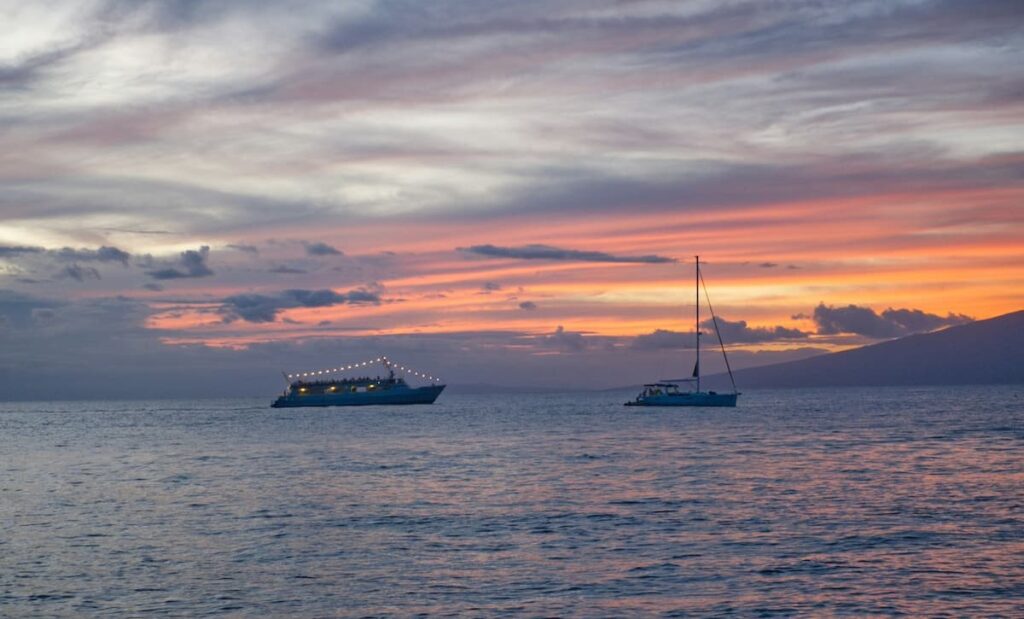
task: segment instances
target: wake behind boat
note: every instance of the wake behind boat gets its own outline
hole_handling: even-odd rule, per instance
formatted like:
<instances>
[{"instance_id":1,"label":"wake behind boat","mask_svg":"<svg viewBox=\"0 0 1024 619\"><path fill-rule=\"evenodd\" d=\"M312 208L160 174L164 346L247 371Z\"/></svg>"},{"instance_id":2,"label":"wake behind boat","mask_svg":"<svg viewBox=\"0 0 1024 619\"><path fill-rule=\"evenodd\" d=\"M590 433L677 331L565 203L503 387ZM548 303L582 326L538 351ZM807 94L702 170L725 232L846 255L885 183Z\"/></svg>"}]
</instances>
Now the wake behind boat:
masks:
<instances>
[{"instance_id":1,"label":"wake behind boat","mask_svg":"<svg viewBox=\"0 0 1024 619\"><path fill-rule=\"evenodd\" d=\"M625 403L626 406L726 407L735 407L739 394L736 387L721 336L700 269L699 255L696 259L696 313L695 317L696 361L691 379L684 382L695 382L695 389L691 391L682 391L676 381L662 381L645 385L639 395L633 400ZM722 393L701 390L700 345L701 334L700 325L700 290L703 285L711 312L712 320L733 388L733 393Z\"/></svg>"},{"instance_id":2,"label":"wake behind boat","mask_svg":"<svg viewBox=\"0 0 1024 619\"><path fill-rule=\"evenodd\" d=\"M434 377L411 370L393 362L383 356L374 360L330 369L292 374L284 374L289 388L271 404L273 408L382 405L432 404L444 389L445 384L437 384ZM330 378L330 375L359 369L380 362L388 371L387 376L339 378ZM396 369L430 380L432 384L419 387L409 386L404 377L395 375Z\"/></svg>"}]
</instances>

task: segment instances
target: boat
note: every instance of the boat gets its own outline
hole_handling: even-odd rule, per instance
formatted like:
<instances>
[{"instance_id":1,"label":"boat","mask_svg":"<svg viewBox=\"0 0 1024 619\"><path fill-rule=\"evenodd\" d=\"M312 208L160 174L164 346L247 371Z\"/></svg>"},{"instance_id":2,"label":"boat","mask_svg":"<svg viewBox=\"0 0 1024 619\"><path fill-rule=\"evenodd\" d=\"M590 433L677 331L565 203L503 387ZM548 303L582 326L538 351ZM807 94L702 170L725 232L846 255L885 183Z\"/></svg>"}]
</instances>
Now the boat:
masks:
<instances>
[{"instance_id":1,"label":"boat","mask_svg":"<svg viewBox=\"0 0 1024 619\"><path fill-rule=\"evenodd\" d=\"M284 393L271 404L273 408L383 405L432 404L444 389L446 385L437 383L434 377L410 370L382 356L374 360L330 369L292 374L284 374L288 386ZM387 376L367 376L330 378L330 374L344 372L367 366L375 362L383 364L387 371ZM404 377L395 375L396 368L430 380L431 384L418 387L409 386Z\"/></svg>"},{"instance_id":2,"label":"boat","mask_svg":"<svg viewBox=\"0 0 1024 619\"><path fill-rule=\"evenodd\" d=\"M660 381L644 385L641 391L634 400L625 403L626 406L710 407L735 407L739 396L724 345L701 272L699 256L696 256L696 307L695 322L696 360L691 379L680 381ZM700 341L702 334L700 328L700 290L703 285L714 327L732 386L732 393L721 393L714 391L701 391ZM678 382L690 382L695 387L691 390L681 390Z\"/></svg>"}]
</instances>

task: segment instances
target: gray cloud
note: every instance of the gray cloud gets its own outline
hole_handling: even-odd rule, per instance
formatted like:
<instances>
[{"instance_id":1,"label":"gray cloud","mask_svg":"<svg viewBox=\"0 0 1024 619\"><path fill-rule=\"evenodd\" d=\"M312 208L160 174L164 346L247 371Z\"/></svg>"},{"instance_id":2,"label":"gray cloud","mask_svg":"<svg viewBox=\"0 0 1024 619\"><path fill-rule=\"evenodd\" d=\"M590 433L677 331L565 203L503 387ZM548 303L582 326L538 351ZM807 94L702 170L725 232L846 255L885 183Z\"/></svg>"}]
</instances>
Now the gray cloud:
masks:
<instances>
[{"instance_id":1,"label":"gray cloud","mask_svg":"<svg viewBox=\"0 0 1024 619\"><path fill-rule=\"evenodd\" d=\"M17 327L22 327L30 323L33 311L39 309L52 309L66 304L65 302L56 300L36 297L5 289L0 289L0 315L6 318L7 324Z\"/></svg>"},{"instance_id":2,"label":"gray cloud","mask_svg":"<svg viewBox=\"0 0 1024 619\"><path fill-rule=\"evenodd\" d=\"M690 349L695 348L695 334L692 332L678 332L670 330L658 329L651 333L637 336L631 342L631 347L638 350Z\"/></svg>"},{"instance_id":3,"label":"gray cloud","mask_svg":"<svg viewBox=\"0 0 1024 619\"><path fill-rule=\"evenodd\" d=\"M308 272L306 270L299 268L292 267L285 265L278 265L268 269L268 273L283 274L305 274Z\"/></svg>"},{"instance_id":4,"label":"gray cloud","mask_svg":"<svg viewBox=\"0 0 1024 619\"><path fill-rule=\"evenodd\" d=\"M316 214L325 216L331 205L315 204L300 198L278 198L213 189L184 180L178 182L153 180L135 177L82 175L71 178L60 175L49 176L34 173L16 184L10 184L0 195L0 209L8 216L37 220L45 223L90 215L114 216L140 222L140 226L159 220L175 229L175 233L199 231L204 232L230 230L242 222L248 225L294 221ZM176 217L167 221L166 204L176 204ZM117 145L108 145L100 150L114 152L118 150Z\"/></svg>"},{"instance_id":5,"label":"gray cloud","mask_svg":"<svg viewBox=\"0 0 1024 619\"><path fill-rule=\"evenodd\" d=\"M944 317L914 309L888 309L879 314L872 309L851 304L844 307L827 306L823 302L814 309L813 319L817 326L817 334L826 335L852 333L874 338L893 338L965 323L974 320L968 316L951 313Z\"/></svg>"},{"instance_id":6,"label":"gray cloud","mask_svg":"<svg viewBox=\"0 0 1024 619\"><path fill-rule=\"evenodd\" d=\"M718 317L717 322L718 329L725 344L742 343L759 343L782 340L790 340L807 338L810 334L796 329L792 329L780 326L768 327L748 327L745 320L731 321ZM713 332L715 326L713 321L707 320L701 323L702 329L710 337L714 337Z\"/></svg>"},{"instance_id":7,"label":"gray cloud","mask_svg":"<svg viewBox=\"0 0 1024 619\"><path fill-rule=\"evenodd\" d=\"M259 255L259 248L253 245L243 244L227 244L226 247L234 250L255 255Z\"/></svg>"},{"instance_id":8,"label":"gray cloud","mask_svg":"<svg viewBox=\"0 0 1024 619\"><path fill-rule=\"evenodd\" d=\"M43 253L47 250L41 247L21 246L0 246L0 259L9 258L19 256Z\"/></svg>"},{"instance_id":9,"label":"gray cloud","mask_svg":"<svg viewBox=\"0 0 1024 619\"><path fill-rule=\"evenodd\" d=\"M547 335L541 336L539 341L545 346L559 349L568 352L579 352L587 349L587 342L585 337L582 333L565 330L563 326L559 325L554 332Z\"/></svg>"},{"instance_id":10,"label":"gray cloud","mask_svg":"<svg viewBox=\"0 0 1024 619\"><path fill-rule=\"evenodd\" d=\"M719 330L725 345L763 343L783 340L798 340L806 338L812 334L796 329L792 329L780 326L768 327L749 327L744 320L732 321L719 317L717 321ZM630 348L642 350L694 349L696 340L694 332L679 332L670 330L658 329L651 333L637 336L631 341ZM705 334L702 339L705 345L718 346L714 333L715 323L709 318L701 323L701 330Z\"/></svg>"},{"instance_id":11,"label":"gray cloud","mask_svg":"<svg viewBox=\"0 0 1024 619\"><path fill-rule=\"evenodd\" d=\"M58 272L57 277L68 279L73 279L79 282L83 282L87 279L91 279L100 280L101 276L97 269L90 267L83 267L76 263L66 266Z\"/></svg>"},{"instance_id":12,"label":"gray cloud","mask_svg":"<svg viewBox=\"0 0 1024 619\"><path fill-rule=\"evenodd\" d=\"M341 255L344 253L330 245L323 242L310 242L305 244L304 242L306 253L311 256L320 256Z\"/></svg>"},{"instance_id":13,"label":"gray cloud","mask_svg":"<svg viewBox=\"0 0 1024 619\"><path fill-rule=\"evenodd\" d=\"M102 246L96 249L63 247L59 249L47 249L43 247L31 246L0 246L0 259L11 259L21 257L44 256L63 262L117 262L127 267L132 254L116 247L110 246Z\"/></svg>"},{"instance_id":14,"label":"gray cloud","mask_svg":"<svg viewBox=\"0 0 1024 619\"><path fill-rule=\"evenodd\" d=\"M57 322L58 314L53 308L35 308L31 310L31 319L34 324L38 326L46 326Z\"/></svg>"},{"instance_id":15,"label":"gray cloud","mask_svg":"<svg viewBox=\"0 0 1024 619\"><path fill-rule=\"evenodd\" d=\"M83 42L61 47L55 47L35 54L23 59L19 62L0 65L0 90L28 88L48 69L64 61L89 48L92 44Z\"/></svg>"},{"instance_id":16,"label":"gray cloud","mask_svg":"<svg viewBox=\"0 0 1024 619\"><path fill-rule=\"evenodd\" d=\"M314 290L290 289L274 295L250 294L233 295L225 299L220 311L228 321L238 319L257 323L275 321L280 312L287 309L303 307L311 308L333 306L343 304L371 304L376 305L381 303L380 295L376 292L364 289L357 289L341 294L329 289Z\"/></svg>"},{"instance_id":17,"label":"gray cloud","mask_svg":"<svg viewBox=\"0 0 1024 619\"><path fill-rule=\"evenodd\" d=\"M196 250L188 250L181 252L177 262L170 266L147 271L147 275L158 280L167 280L189 278L198 278L210 276L215 274L206 264L210 251L209 246L203 246Z\"/></svg>"},{"instance_id":18,"label":"gray cloud","mask_svg":"<svg viewBox=\"0 0 1024 619\"><path fill-rule=\"evenodd\" d=\"M532 301L524 301L519 303L519 308L525 310L530 311L538 309L538 305Z\"/></svg>"},{"instance_id":19,"label":"gray cloud","mask_svg":"<svg viewBox=\"0 0 1024 619\"><path fill-rule=\"evenodd\" d=\"M53 252L55 256L59 259L67 261L79 261L118 262L127 267L131 254L116 247L108 246L102 246L97 249L74 249L69 247L65 247Z\"/></svg>"},{"instance_id":20,"label":"gray cloud","mask_svg":"<svg viewBox=\"0 0 1024 619\"><path fill-rule=\"evenodd\" d=\"M671 263L677 261L673 258L654 255L632 256L620 256L598 251L586 251L565 249L539 244L533 244L517 247L502 247L489 244L457 248L460 251L495 258L506 258L566 261L623 263Z\"/></svg>"},{"instance_id":21,"label":"gray cloud","mask_svg":"<svg viewBox=\"0 0 1024 619\"><path fill-rule=\"evenodd\" d=\"M642 174L628 176L590 167L584 162L575 167L562 165L542 168L520 175L518 182L507 188L503 198L495 199L485 210L473 204L464 205L460 217L474 216L488 218L507 213L610 213L627 208L633 211L676 213L718 206L757 205L814 199L846 198L883 193L980 189L992 188L992 184L1017 184L1024 159L1024 153L1013 153L999 158L951 159L943 153L930 152L896 153L880 151L838 152L830 157L795 164L779 163L716 161L689 161L683 174L676 170L663 171L653 164Z\"/></svg>"},{"instance_id":22,"label":"gray cloud","mask_svg":"<svg viewBox=\"0 0 1024 619\"><path fill-rule=\"evenodd\" d=\"M797 139L809 129L853 134L866 121L890 122L937 101L971 112L963 94L998 90L997 97L1011 102L1020 88L993 62L920 64L922 53L937 44L962 44L993 59L1010 56L1019 47L1014 26L1021 13L1019 2L997 1L969 4L947 1L847 5L740 2L664 9L654 16L635 3L433 3L375 2L364 11L333 13L319 35L314 28L280 32L298 58L254 78L243 73L222 75L222 93L185 93L148 107L112 106L110 126L120 125L124 115L202 114L205 109L225 114L255 101L272 117L281 118L277 97L290 85L290 96L301 98L360 97L415 113L425 93L445 92L462 98L529 95L562 60L585 58L587 70L574 72L565 90L590 98L622 87L618 67L627 62L637 75L679 75L679 82L666 81L637 106L660 110L650 115L605 103L593 119L543 125L527 115L515 118L517 125L576 152L578 170L566 170L562 154L525 166L513 152L487 172L507 178L508 201L488 200L487 209L450 186L439 189L451 209L506 210L539 209L694 208L709 204L770 202L784 199L867 192L880 184L926 185L931 168L947 183L988 183L985 164L971 171L967 156L956 160L938 146L926 162L899 157L898 170L883 160L877 167L849 175L841 159L854 151L865 160L880 155L851 144L827 159L838 163L801 172L820 155L789 164L751 166L730 155L717 163L694 158L705 138L694 123L685 134L665 130L666 113L685 97L694 84L701 85L702 103L740 143L722 147L750 147L748 139L773 128ZM239 195L187 183L156 183L118 175L61 177L23 185L4 208L26 205L48 217L91 211L128 214L162 210L167 203L178 204L191 215L176 224L201 232L254 221L275 222L319 212L344 211L344 203L320 203L303 194L264 199L265 194ZM138 15L167 41L187 43L190 27L211 27L245 10L244 3L187 1L166 3L108 2L90 26L139 22ZM314 153L336 156L361 144L368 156L412 157L425 163L438 155L462 170L477 169L474 149L427 134L346 126L345 132L359 135L338 144L336 134L311 146ZM44 135L49 125L89 124L93 109L35 120L35 133ZM883 68L871 60L878 50L911 49L914 65ZM256 34L273 31L279 6L261 3L261 13L243 21ZM632 173L606 160L624 152L649 158L652 164ZM815 111L848 103L854 95L866 108L824 118ZM169 136L165 143L152 145L156 155L182 148ZM734 82L745 75L765 76L750 87ZM236 136L226 133L210 137L229 147ZM358 54L369 48L382 56L375 62ZM503 76L501 93L490 91L496 75ZM668 172L653 169L653 161L669 161ZM263 143L269 149L285 144L278 136ZM446 54L424 53L423 43ZM311 16L324 6L309 2ZM604 130L625 125L630 131Z\"/></svg>"},{"instance_id":23,"label":"gray cloud","mask_svg":"<svg viewBox=\"0 0 1024 619\"><path fill-rule=\"evenodd\" d=\"M949 313L944 317L938 315L926 313L918 309L898 309L888 308L881 313L882 318L900 326L907 333L915 333L933 331L937 329L968 323L973 321L972 317L962 314Z\"/></svg>"}]
</instances>

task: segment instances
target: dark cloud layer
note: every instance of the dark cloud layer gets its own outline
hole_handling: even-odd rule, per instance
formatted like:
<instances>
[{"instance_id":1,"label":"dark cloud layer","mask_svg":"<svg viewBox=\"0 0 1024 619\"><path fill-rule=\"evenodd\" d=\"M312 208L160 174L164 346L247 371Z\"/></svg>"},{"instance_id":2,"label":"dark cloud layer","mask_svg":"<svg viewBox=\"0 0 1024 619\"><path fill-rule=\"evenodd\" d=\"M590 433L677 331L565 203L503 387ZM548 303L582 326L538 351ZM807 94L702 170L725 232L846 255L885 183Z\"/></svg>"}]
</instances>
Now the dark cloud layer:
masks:
<instances>
[{"instance_id":1,"label":"dark cloud layer","mask_svg":"<svg viewBox=\"0 0 1024 619\"><path fill-rule=\"evenodd\" d=\"M670 330L658 329L651 333L637 336L631 342L631 347L638 350L690 349L695 348L695 334L692 332L678 332Z\"/></svg>"},{"instance_id":2,"label":"dark cloud layer","mask_svg":"<svg viewBox=\"0 0 1024 619\"><path fill-rule=\"evenodd\" d=\"M57 277L62 278L71 279L82 282L88 279L92 279L97 280L101 279L101 275L97 269L90 267L84 267L76 263L66 266L58 272Z\"/></svg>"},{"instance_id":3,"label":"dark cloud layer","mask_svg":"<svg viewBox=\"0 0 1024 619\"><path fill-rule=\"evenodd\" d=\"M553 333L542 336L539 341L545 346L558 349L567 352L579 352L587 349L587 341L585 336L581 332L568 331L560 324Z\"/></svg>"},{"instance_id":4,"label":"dark cloud layer","mask_svg":"<svg viewBox=\"0 0 1024 619\"><path fill-rule=\"evenodd\" d=\"M0 258L8 258L26 255L37 254L45 252L45 249L41 247L19 246L0 246Z\"/></svg>"},{"instance_id":5,"label":"dark cloud layer","mask_svg":"<svg viewBox=\"0 0 1024 619\"><path fill-rule=\"evenodd\" d=\"M799 330L780 326L768 327L748 327L747 322L743 320L732 321L717 317L717 326L725 343L730 344L734 343L739 344L760 343L783 340L792 340L806 338L809 334ZM702 323L702 328L713 338L714 321L708 320Z\"/></svg>"},{"instance_id":6,"label":"dark cloud layer","mask_svg":"<svg viewBox=\"0 0 1024 619\"><path fill-rule=\"evenodd\" d=\"M342 294L329 289L313 290L289 289L275 295L249 294L234 295L226 298L220 310L227 320L239 319L255 323L275 321L279 313L283 310L302 307L312 308L333 306L343 304L371 304L376 305L381 303L380 295L376 292L364 289L357 289Z\"/></svg>"},{"instance_id":7,"label":"dark cloud layer","mask_svg":"<svg viewBox=\"0 0 1024 619\"><path fill-rule=\"evenodd\" d=\"M253 245L245 244L228 244L226 247L234 250L255 255L259 255L259 248Z\"/></svg>"},{"instance_id":8,"label":"dark cloud layer","mask_svg":"<svg viewBox=\"0 0 1024 619\"><path fill-rule=\"evenodd\" d=\"M851 304L844 307L828 306L821 302L814 310L813 319L817 326L817 333L824 335L851 333L876 338L895 338L915 333L931 331L972 321L971 317L961 314L951 313L944 317L934 314L930 314L917 309L887 309L879 314L872 309Z\"/></svg>"},{"instance_id":9,"label":"dark cloud layer","mask_svg":"<svg viewBox=\"0 0 1024 619\"><path fill-rule=\"evenodd\" d=\"M502 247L489 244L458 248L459 251L494 258L508 258L534 260L570 261L591 262L626 263L647 263L652 264L677 262L674 258L653 255L635 256L620 256L598 251L587 251L566 249L540 244L533 244L517 247Z\"/></svg>"},{"instance_id":10,"label":"dark cloud layer","mask_svg":"<svg viewBox=\"0 0 1024 619\"><path fill-rule=\"evenodd\" d=\"M718 328L725 345L761 343L790 340L799 340L807 338L810 334L799 330L780 326L768 327L749 327L745 320L731 321L721 317L717 318ZM651 333L637 336L632 340L631 347L639 350L694 349L696 340L694 332L679 332L670 330L658 329ZM710 318L701 323L703 345L717 346L714 330L716 324Z\"/></svg>"},{"instance_id":11,"label":"dark cloud layer","mask_svg":"<svg viewBox=\"0 0 1024 619\"><path fill-rule=\"evenodd\" d=\"M56 251L55 254L59 259L69 261L87 261L110 262L118 262L126 267L131 257L131 254L116 247L106 246L102 246L95 250L89 249L74 249L66 247Z\"/></svg>"},{"instance_id":12,"label":"dark cloud layer","mask_svg":"<svg viewBox=\"0 0 1024 619\"><path fill-rule=\"evenodd\" d=\"M821 303L815 309L812 316L801 314L795 315L794 319L813 319L817 327L816 334L782 326L766 327L749 327L745 320L733 321L718 317L718 328L726 345L764 343L778 341L795 341L808 339L813 335L830 335L855 334L877 339L894 338L970 322L972 318L964 315L951 313L944 317L914 309L888 309L879 314L869 308L852 305L836 307ZM659 329L651 333L635 337L631 344L633 348L643 350L676 349L689 349L695 347L695 336L693 332L681 332ZM709 319L700 323L706 344L708 338L714 338L714 323Z\"/></svg>"},{"instance_id":13,"label":"dark cloud layer","mask_svg":"<svg viewBox=\"0 0 1024 619\"><path fill-rule=\"evenodd\" d=\"M23 327L30 323L33 311L39 309L50 309L67 304L62 301L37 297L6 289L0 289L0 314L4 319L5 323L12 326Z\"/></svg>"},{"instance_id":14,"label":"dark cloud layer","mask_svg":"<svg viewBox=\"0 0 1024 619\"><path fill-rule=\"evenodd\" d=\"M321 256L342 255L342 252L329 244L322 242L312 242L308 243L305 243L305 249L307 254L311 256Z\"/></svg>"},{"instance_id":15,"label":"dark cloud layer","mask_svg":"<svg viewBox=\"0 0 1024 619\"><path fill-rule=\"evenodd\" d=\"M161 280L167 280L191 278L199 278L211 276L215 273L206 264L210 251L209 246L203 246L196 250L187 250L182 252L176 262L172 265L147 271L146 274L154 279Z\"/></svg>"},{"instance_id":16,"label":"dark cloud layer","mask_svg":"<svg viewBox=\"0 0 1024 619\"><path fill-rule=\"evenodd\" d=\"M127 267L131 254L116 247L108 246L102 246L96 249L63 247L59 249L47 249L43 247L27 246L0 246L0 259L9 259L21 256L33 256L44 255L60 261L69 262L117 262Z\"/></svg>"},{"instance_id":17,"label":"dark cloud layer","mask_svg":"<svg viewBox=\"0 0 1024 619\"><path fill-rule=\"evenodd\" d=\"M283 274L305 274L308 272L305 270L300 268L292 267L285 265L277 265L268 269L268 273Z\"/></svg>"}]
</instances>

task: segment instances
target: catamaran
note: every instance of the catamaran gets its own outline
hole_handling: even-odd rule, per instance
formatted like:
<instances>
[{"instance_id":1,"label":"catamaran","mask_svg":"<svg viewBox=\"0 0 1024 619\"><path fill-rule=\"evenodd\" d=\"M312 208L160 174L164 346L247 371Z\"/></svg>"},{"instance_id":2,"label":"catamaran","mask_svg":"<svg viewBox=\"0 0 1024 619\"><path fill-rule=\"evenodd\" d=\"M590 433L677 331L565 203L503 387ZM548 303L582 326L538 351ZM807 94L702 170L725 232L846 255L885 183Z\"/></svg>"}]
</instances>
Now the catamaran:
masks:
<instances>
[{"instance_id":1,"label":"catamaran","mask_svg":"<svg viewBox=\"0 0 1024 619\"><path fill-rule=\"evenodd\" d=\"M696 360L691 379L683 381L661 381L644 385L640 394L633 400L625 403L626 406L674 406L705 407L735 407L739 396L718 326L701 272L699 256L696 256L696 312L695 316ZM719 393L715 391L701 391L700 343L701 339L700 320L700 291L703 286L715 330L732 386L732 393ZM695 385L694 390L681 390L677 382L689 382Z\"/></svg>"}]
</instances>

